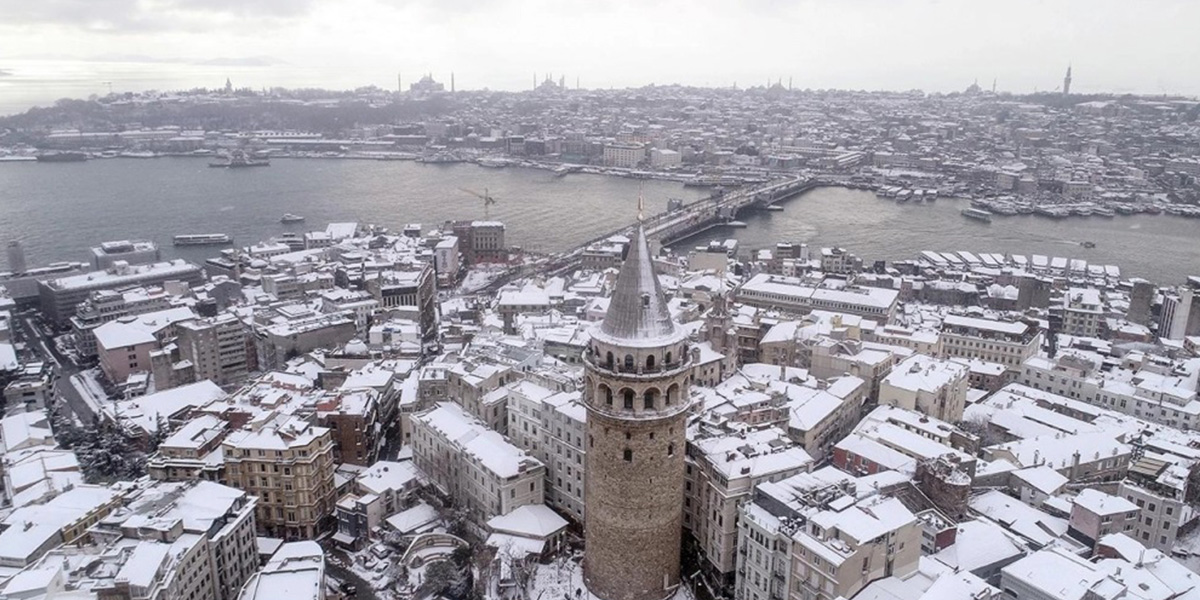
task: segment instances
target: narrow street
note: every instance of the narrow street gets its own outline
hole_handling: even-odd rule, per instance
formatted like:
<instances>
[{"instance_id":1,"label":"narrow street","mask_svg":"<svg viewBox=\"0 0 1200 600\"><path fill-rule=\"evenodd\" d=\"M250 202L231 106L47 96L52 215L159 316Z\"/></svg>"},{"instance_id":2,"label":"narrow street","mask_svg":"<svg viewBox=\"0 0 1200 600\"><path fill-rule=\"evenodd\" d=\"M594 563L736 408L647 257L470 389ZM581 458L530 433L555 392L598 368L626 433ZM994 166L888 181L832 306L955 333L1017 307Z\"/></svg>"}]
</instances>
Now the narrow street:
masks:
<instances>
[{"instance_id":1,"label":"narrow street","mask_svg":"<svg viewBox=\"0 0 1200 600\"><path fill-rule=\"evenodd\" d=\"M341 564L351 559L344 553L339 551L331 551L326 562L327 579L331 577L340 582L348 582L356 586L356 592L353 597L357 600L384 600L375 593L370 584ZM335 583L332 587L336 588L340 586Z\"/></svg>"},{"instance_id":2,"label":"narrow street","mask_svg":"<svg viewBox=\"0 0 1200 600\"><path fill-rule=\"evenodd\" d=\"M82 398L70 379L82 370L68 357L61 354L55 346L54 340L45 335L34 320L33 314L26 313L13 320L20 324L23 339L30 350L37 353L41 359L51 364L55 395L65 400L72 413L83 423L89 423L95 416L94 412Z\"/></svg>"}]
</instances>

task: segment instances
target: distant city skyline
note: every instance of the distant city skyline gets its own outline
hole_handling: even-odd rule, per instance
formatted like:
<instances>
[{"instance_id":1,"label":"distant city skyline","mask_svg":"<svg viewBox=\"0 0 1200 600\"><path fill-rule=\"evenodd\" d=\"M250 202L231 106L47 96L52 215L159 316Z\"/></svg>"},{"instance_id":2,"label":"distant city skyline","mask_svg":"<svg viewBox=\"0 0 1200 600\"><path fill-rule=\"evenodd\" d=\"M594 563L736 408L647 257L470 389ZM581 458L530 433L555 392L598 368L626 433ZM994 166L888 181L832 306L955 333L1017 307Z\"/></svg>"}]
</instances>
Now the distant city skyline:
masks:
<instances>
[{"instance_id":1,"label":"distant city skyline","mask_svg":"<svg viewBox=\"0 0 1200 600\"><path fill-rule=\"evenodd\" d=\"M45 104L67 80L84 95L113 91L221 86L228 75L237 86L350 88L372 85L395 90L397 72L411 82L427 71L446 83L455 71L458 89L529 90L531 73L565 75L568 86L599 88L678 84L714 87L747 87L790 78L795 88L830 89L961 91L972 83L1016 93L1060 90L1067 65L1074 65L1074 93L1200 94L1200 82L1188 74L1200 71L1200 47L1191 42L1187 24L1200 22L1200 4L1166 0L1144 3L1066 1L1047 5L1026 1L965 6L930 0L784 3L756 0L734 9L717 2L639 4L628 2L602 4L524 0L437 3L420 0L397 5L371 0L340 2L177 2L151 10L131 0L21 2L0 0L6 19L0 25L0 92Z\"/></svg>"}]
</instances>

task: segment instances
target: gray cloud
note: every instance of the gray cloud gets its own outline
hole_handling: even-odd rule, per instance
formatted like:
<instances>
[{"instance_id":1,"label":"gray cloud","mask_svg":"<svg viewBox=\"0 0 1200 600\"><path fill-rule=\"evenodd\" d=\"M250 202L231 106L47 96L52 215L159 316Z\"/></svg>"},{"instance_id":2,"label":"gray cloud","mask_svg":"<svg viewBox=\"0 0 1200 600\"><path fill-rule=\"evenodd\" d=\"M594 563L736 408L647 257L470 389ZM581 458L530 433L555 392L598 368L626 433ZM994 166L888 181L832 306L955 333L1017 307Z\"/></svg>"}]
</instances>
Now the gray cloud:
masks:
<instances>
[{"instance_id":1,"label":"gray cloud","mask_svg":"<svg viewBox=\"0 0 1200 600\"><path fill-rule=\"evenodd\" d=\"M161 0L149 3L138 0L0 0L0 26L24 26L55 25L101 32L190 31L201 30L216 18L222 17L255 18L255 26L265 26L307 14L313 8L313 0Z\"/></svg>"}]
</instances>

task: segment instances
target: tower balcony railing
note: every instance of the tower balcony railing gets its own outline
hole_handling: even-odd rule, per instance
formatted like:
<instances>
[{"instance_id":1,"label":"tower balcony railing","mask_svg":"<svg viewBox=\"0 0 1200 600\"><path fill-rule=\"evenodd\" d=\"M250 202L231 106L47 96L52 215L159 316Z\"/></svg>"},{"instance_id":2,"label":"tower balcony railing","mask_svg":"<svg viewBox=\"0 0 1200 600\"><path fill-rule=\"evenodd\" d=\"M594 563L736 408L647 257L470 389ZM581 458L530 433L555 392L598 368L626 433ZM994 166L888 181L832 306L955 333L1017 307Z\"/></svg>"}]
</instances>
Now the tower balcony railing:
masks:
<instances>
[{"instance_id":1,"label":"tower balcony railing","mask_svg":"<svg viewBox=\"0 0 1200 600\"><path fill-rule=\"evenodd\" d=\"M657 363L652 367L647 367L643 364L636 364L629 368L623 363L619 362L609 363L605 361L597 361L585 354L583 358L585 363L599 370L627 377L639 377L652 378L664 375L673 375L691 366L691 361L687 359L674 361L667 363Z\"/></svg>"}]
</instances>

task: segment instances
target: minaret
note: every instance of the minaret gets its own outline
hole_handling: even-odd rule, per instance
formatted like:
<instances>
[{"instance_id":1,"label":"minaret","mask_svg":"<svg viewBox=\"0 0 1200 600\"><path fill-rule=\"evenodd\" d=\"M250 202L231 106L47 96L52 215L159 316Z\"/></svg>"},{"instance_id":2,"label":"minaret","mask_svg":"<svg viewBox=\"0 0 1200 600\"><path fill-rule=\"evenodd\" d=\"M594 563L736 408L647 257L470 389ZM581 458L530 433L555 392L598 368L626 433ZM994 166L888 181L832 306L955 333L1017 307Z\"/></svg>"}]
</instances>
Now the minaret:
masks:
<instances>
[{"instance_id":1,"label":"minaret","mask_svg":"<svg viewBox=\"0 0 1200 600\"><path fill-rule=\"evenodd\" d=\"M588 435L585 466L585 530L584 581L590 592L604 600L661 600L673 594L680 581L680 555L684 476L685 429L689 406L688 380L692 364L685 332L674 323L653 267L649 245L639 217L639 226L616 282L606 316L592 338L585 356L585 399Z\"/></svg>"},{"instance_id":2,"label":"minaret","mask_svg":"<svg viewBox=\"0 0 1200 600\"><path fill-rule=\"evenodd\" d=\"M1067 97L1070 93L1070 89L1072 78L1072 70L1071 65L1069 65L1064 78L1063 83L1063 95Z\"/></svg>"},{"instance_id":3,"label":"minaret","mask_svg":"<svg viewBox=\"0 0 1200 600\"><path fill-rule=\"evenodd\" d=\"M451 93L455 93L455 79L454 72L451 72L450 83L450 89Z\"/></svg>"}]
</instances>

